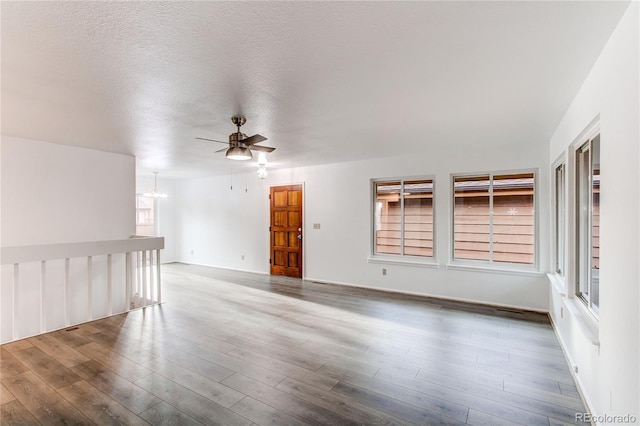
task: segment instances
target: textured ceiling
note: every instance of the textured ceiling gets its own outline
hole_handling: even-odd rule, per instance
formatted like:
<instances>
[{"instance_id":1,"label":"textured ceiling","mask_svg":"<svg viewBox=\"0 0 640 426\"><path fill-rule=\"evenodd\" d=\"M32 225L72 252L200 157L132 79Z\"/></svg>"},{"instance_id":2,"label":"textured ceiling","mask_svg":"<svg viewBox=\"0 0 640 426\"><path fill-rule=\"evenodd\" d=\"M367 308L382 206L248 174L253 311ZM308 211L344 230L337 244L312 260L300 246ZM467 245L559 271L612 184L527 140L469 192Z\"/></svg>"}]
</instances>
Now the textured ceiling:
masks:
<instances>
[{"instance_id":1,"label":"textured ceiling","mask_svg":"<svg viewBox=\"0 0 640 426\"><path fill-rule=\"evenodd\" d=\"M225 146L196 140L195 136L224 140L234 129L229 117L243 113L248 120L243 132L268 136L267 144L278 149L267 157L273 167L291 167L394 155L404 151L435 152L440 144L485 144L489 150L511 144L546 143L625 10L628 2L107 2L52 2L1 2L2 70L2 134L136 155L139 173L157 170L165 177L191 177L223 173L241 165L212 152Z\"/></svg>"}]
</instances>

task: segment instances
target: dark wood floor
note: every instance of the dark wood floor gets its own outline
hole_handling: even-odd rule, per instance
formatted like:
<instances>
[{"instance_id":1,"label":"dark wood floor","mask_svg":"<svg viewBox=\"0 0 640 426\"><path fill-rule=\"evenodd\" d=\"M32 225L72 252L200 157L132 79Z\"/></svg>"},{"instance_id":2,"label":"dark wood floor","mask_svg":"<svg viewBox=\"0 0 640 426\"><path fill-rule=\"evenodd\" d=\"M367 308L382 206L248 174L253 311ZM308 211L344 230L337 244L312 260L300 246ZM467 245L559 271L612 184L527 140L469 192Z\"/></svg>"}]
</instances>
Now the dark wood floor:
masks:
<instances>
[{"instance_id":1,"label":"dark wood floor","mask_svg":"<svg viewBox=\"0 0 640 426\"><path fill-rule=\"evenodd\" d=\"M562 353L546 316L309 282L171 263L162 267L165 304L1 346L1 424L172 424L277 425L322 424L330 425L387 424L559 425L573 423L575 413L585 411Z\"/></svg>"}]
</instances>

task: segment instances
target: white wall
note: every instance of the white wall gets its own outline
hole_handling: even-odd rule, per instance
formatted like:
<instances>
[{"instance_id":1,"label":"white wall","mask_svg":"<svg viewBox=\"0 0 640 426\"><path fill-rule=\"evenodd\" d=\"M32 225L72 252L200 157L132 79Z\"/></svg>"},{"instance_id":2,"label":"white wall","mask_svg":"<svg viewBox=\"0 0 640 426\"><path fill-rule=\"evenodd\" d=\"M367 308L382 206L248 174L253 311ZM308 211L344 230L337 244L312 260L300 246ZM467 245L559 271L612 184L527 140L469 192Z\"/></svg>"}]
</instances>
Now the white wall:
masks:
<instances>
[{"instance_id":1,"label":"white wall","mask_svg":"<svg viewBox=\"0 0 640 426\"><path fill-rule=\"evenodd\" d=\"M162 173L158 173L158 181L157 185L158 189L167 193L167 198L157 200L156 219L158 223L158 237L165 237L165 247L161 253L161 263L175 262L177 258L177 252L178 238L176 231L177 222L175 215L177 200L174 180L163 178ZM154 178L147 176L136 176L136 194L144 194L149 189L154 187Z\"/></svg>"},{"instance_id":2,"label":"white wall","mask_svg":"<svg viewBox=\"0 0 640 426\"><path fill-rule=\"evenodd\" d=\"M594 329L600 341L600 348L592 344L580 326L587 322L588 316L577 315L566 308L574 301L563 297L552 288L550 312L561 340L572 363L578 366L578 379L592 409L598 414L622 415L630 413L640 420L639 360L640 348L639 285L640 269L638 260L640 255L640 195L638 190L640 179L640 108L639 27L640 5L634 1L630 6L550 141L550 162L567 150L573 156L570 146L590 122L599 115L601 138L600 275L600 313ZM572 273L568 274L567 281L570 297L573 292Z\"/></svg>"},{"instance_id":3,"label":"white wall","mask_svg":"<svg viewBox=\"0 0 640 426\"><path fill-rule=\"evenodd\" d=\"M539 168L539 198L548 200L548 154L546 142L515 146L489 152L479 147L466 150L463 154L443 143L429 155L409 155L402 157L272 171L266 181L259 181L254 173L236 176L230 191L230 176L179 182L178 232L181 237L177 259L187 262L268 273L269 245L269 186L304 183L304 261L303 275L306 279L363 286L546 311L548 307L548 284L545 277L446 269L450 251L451 214L449 181L451 173L479 172ZM431 268L373 263L367 261L371 251L371 178L436 175L436 256L441 268ZM542 253L548 246L548 205L539 205ZM541 271L548 270L548 257L544 254L541 258ZM320 223L321 229L313 229L313 223ZM382 276L382 268L387 268L388 276Z\"/></svg>"},{"instance_id":4,"label":"white wall","mask_svg":"<svg viewBox=\"0 0 640 426\"><path fill-rule=\"evenodd\" d=\"M1 239L2 247L124 239L135 233L135 157L37 141L2 136L0 150L2 208L0 216ZM13 317L17 318L18 338L40 333L40 319L39 306L41 267L40 261L20 264L19 285L16 289L19 302L15 315L13 311L13 265L3 265L1 269L0 298L1 325L0 342L12 340ZM50 330L65 326L63 305L65 267L64 260L46 261L46 282L43 309L45 329ZM69 304L69 316L72 323L83 320L87 311L87 258L70 259ZM94 256L92 273L93 287L93 318L106 315L107 287L107 256ZM124 255L113 255L114 277L124 277ZM115 301L124 301L124 280L114 283L113 296ZM115 312L123 311L124 303L115 302L113 308Z\"/></svg>"},{"instance_id":5,"label":"white wall","mask_svg":"<svg viewBox=\"0 0 640 426\"><path fill-rule=\"evenodd\" d=\"M134 195L135 157L38 141L1 136L1 183L2 205L1 226L2 230L1 243L4 247L11 246L104 240L127 238L135 232Z\"/></svg>"},{"instance_id":6,"label":"white wall","mask_svg":"<svg viewBox=\"0 0 640 426\"><path fill-rule=\"evenodd\" d=\"M179 261L257 272L268 273L269 245L269 216L268 183L259 180L255 174L233 175L233 185L230 176L181 181L176 181L177 202L176 209L176 233L179 237L177 257Z\"/></svg>"}]
</instances>

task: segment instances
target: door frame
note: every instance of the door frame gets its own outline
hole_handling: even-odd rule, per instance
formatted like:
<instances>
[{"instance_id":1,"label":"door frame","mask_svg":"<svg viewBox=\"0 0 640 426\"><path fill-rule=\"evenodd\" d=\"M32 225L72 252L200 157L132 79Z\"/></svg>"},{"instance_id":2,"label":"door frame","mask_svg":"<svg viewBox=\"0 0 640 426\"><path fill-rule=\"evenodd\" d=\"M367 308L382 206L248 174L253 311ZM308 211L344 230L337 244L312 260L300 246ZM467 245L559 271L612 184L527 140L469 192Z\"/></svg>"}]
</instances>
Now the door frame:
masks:
<instances>
[{"instance_id":1,"label":"door frame","mask_svg":"<svg viewBox=\"0 0 640 426\"><path fill-rule=\"evenodd\" d=\"M269 265L268 271L271 276L271 244L271 233L270 229L272 225L271 222L271 203L270 199L271 189L274 188L286 186L300 185L302 189L302 255L301 266L302 270L300 279L304 280L306 276L306 222L306 187L304 181L297 181L289 183L284 183L282 182L271 184L267 187L268 215L268 227L269 231L268 240Z\"/></svg>"}]
</instances>

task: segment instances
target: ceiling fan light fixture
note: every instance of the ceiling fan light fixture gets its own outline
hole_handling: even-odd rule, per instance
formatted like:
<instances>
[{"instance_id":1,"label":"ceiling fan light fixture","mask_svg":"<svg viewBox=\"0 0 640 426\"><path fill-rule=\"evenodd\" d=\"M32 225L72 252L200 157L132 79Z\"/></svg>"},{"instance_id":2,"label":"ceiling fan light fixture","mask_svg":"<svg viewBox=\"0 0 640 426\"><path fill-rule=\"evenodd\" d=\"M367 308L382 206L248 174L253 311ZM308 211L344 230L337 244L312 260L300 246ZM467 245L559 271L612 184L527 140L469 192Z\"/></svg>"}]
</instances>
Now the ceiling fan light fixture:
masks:
<instances>
[{"instance_id":1,"label":"ceiling fan light fixture","mask_svg":"<svg viewBox=\"0 0 640 426\"><path fill-rule=\"evenodd\" d=\"M228 144L228 149L226 149L226 158L233 160L250 160L253 156L250 148L260 152L273 152L276 148L256 144L267 140L267 138L259 134L248 136L240 131L240 127L246 122L246 118L241 116L234 116L231 120L233 124L237 126L237 131L229 135L229 143L218 140L198 137L196 139ZM225 151L225 148L215 151L216 153Z\"/></svg>"},{"instance_id":2,"label":"ceiling fan light fixture","mask_svg":"<svg viewBox=\"0 0 640 426\"><path fill-rule=\"evenodd\" d=\"M227 159L236 160L248 160L252 159L252 153L248 148L235 146L228 149L225 155Z\"/></svg>"},{"instance_id":3,"label":"ceiling fan light fixture","mask_svg":"<svg viewBox=\"0 0 640 426\"><path fill-rule=\"evenodd\" d=\"M257 170L257 175L259 179L263 180L268 177L268 172L265 165L259 165L259 166Z\"/></svg>"}]
</instances>

